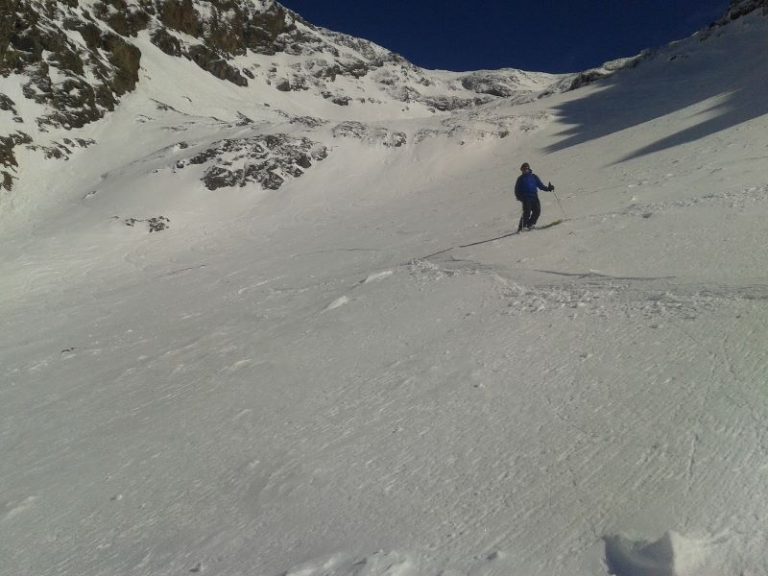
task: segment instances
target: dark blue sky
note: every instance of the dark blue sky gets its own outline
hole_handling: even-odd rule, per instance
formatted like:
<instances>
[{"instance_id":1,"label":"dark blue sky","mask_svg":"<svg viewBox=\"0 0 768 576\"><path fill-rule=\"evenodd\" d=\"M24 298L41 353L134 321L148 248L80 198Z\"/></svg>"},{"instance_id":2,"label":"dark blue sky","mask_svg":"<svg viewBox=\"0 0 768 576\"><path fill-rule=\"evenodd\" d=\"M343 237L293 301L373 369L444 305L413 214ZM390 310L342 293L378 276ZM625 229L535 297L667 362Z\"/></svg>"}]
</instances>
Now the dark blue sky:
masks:
<instances>
[{"instance_id":1,"label":"dark blue sky","mask_svg":"<svg viewBox=\"0 0 768 576\"><path fill-rule=\"evenodd\" d=\"M725 14L730 0L461 0L278 0L316 25L371 40L425 68L460 71L512 67L531 71L560 72L581 71L615 58L634 55L643 49L659 47L673 40L685 38Z\"/></svg>"}]
</instances>

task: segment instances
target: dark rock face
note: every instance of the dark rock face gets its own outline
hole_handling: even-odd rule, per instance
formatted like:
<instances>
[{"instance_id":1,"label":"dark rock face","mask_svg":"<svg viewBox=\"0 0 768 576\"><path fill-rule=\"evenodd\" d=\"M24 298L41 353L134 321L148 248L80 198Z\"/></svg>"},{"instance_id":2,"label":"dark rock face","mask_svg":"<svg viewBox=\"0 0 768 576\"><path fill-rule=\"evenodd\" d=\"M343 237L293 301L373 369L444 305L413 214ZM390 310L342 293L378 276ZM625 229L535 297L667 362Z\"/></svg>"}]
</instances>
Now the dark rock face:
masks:
<instances>
[{"instance_id":1,"label":"dark rock face","mask_svg":"<svg viewBox=\"0 0 768 576\"><path fill-rule=\"evenodd\" d=\"M43 113L34 120L39 130L44 132L54 128L77 129L100 118L107 112L114 110L121 96L133 90L137 84L141 55L138 49L118 34L100 29L93 16L80 7L77 0L33 3L26 0L12 0L0 3L0 75L19 74L26 78L21 90L25 97L45 107ZM146 19L137 12L126 9L119 13L105 10L104 15L115 28L130 34L146 25ZM3 137L3 163L6 167L14 162L13 146L32 141L29 137L22 140L15 136ZM58 146L46 151L46 157L59 157L67 153ZM67 32L80 32L86 48L71 39ZM2 188L10 189L13 181L6 170L3 174ZM15 114L15 107L5 95L0 105ZM13 119L21 124L28 120L17 117Z\"/></svg>"},{"instance_id":2,"label":"dark rock face","mask_svg":"<svg viewBox=\"0 0 768 576\"><path fill-rule=\"evenodd\" d=\"M341 106L348 106L352 100L352 97L342 95L334 94L329 91L323 91L321 94L324 99L329 100L335 104Z\"/></svg>"},{"instance_id":3,"label":"dark rock face","mask_svg":"<svg viewBox=\"0 0 768 576\"><path fill-rule=\"evenodd\" d=\"M157 0L157 18L163 26L156 29L151 36L152 42L167 54L186 57L216 77L233 83L239 86L248 86L248 80L244 75L252 75L233 66L228 62L233 56L244 55L249 49L262 54L274 54L279 51L281 35L289 34L295 30L295 25L285 9L278 4L271 4L264 10L258 11L248 2L232 0L214 0L209 3L210 13L204 17L197 9L192 0L168 0L164 2ZM189 45L177 36L176 31L203 40L202 44Z\"/></svg>"},{"instance_id":4,"label":"dark rock face","mask_svg":"<svg viewBox=\"0 0 768 576\"><path fill-rule=\"evenodd\" d=\"M181 41L176 37L163 28L159 28L152 33L151 38L152 43L165 53L171 56L178 57L184 55Z\"/></svg>"},{"instance_id":5,"label":"dark rock face","mask_svg":"<svg viewBox=\"0 0 768 576\"><path fill-rule=\"evenodd\" d=\"M15 107L15 104L11 98L4 94L0 93L0 110L5 111L10 111L15 117L18 114Z\"/></svg>"},{"instance_id":6,"label":"dark rock face","mask_svg":"<svg viewBox=\"0 0 768 576\"><path fill-rule=\"evenodd\" d=\"M138 7L133 5L129 6L125 0L100 0L102 1L94 5L94 15L99 19L107 23L118 35L135 37L138 32L147 28L151 18L151 13L154 11L151 2L144 0L141 1ZM77 0L69 3L74 7L78 4Z\"/></svg>"},{"instance_id":7,"label":"dark rock face","mask_svg":"<svg viewBox=\"0 0 768 576\"><path fill-rule=\"evenodd\" d=\"M76 148L87 148L96 142L91 139L74 138L76 139L65 138L60 142L54 142L48 146L41 146L28 143L27 148L33 150L39 150L43 152L46 159L52 159L68 160Z\"/></svg>"},{"instance_id":8,"label":"dark rock face","mask_svg":"<svg viewBox=\"0 0 768 576\"><path fill-rule=\"evenodd\" d=\"M286 92L292 91L292 87L290 81L286 79L283 79L277 83L276 88L281 91Z\"/></svg>"},{"instance_id":9,"label":"dark rock face","mask_svg":"<svg viewBox=\"0 0 768 576\"><path fill-rule=\"evenodd\" d=\"M328 149L306 138L297 138L284 134L271 134L235 139L227 139L216 143L211 147L185 160L176 163L175 169L183 169L191 165L206 165L202 180L210 191L226 187L242 187L249 183L258 183L263 189L276 190L282 186L287 178L298 178L316 161L320 161L327 157Z\"/></svg>"},{"instance_id":10,"label":"dark rock face","mask_svg":"<svg viewBox=\"0 0 768 576\"><path fill-rule=\"evenodd\" d=\"M761 9L763 14L768 15L768 0L731 0L729 9L724 18L717 22L720 25L739 18L756 10Z\"/></svg>"},{"instance_id":11,"label":"dark rock face","mask_svg":"<svg viewBox=\"0 0 768 576\"><path fill-rule=\"evenodd\" d=\"M2 182L0 182L0 186L9 191L12 189L14 177L15 169L18 165L13 151L15 146L22 144L27 144L32 142L31 137L25 133L19 131L7 136L0 136L0 164L6 169L0 170L0 176L2 176Z\"/></svg>"},{"instance_id":12,"label":"dark rock face","mask_svg":"<svg viewBox=\"0 0 768 576\"><path fill-rule=\"evenodd\" d=\"M239 86L248 86L248 80L235 68L228 63L213 50L205 46L198 45L190 48L185 55L200 67L219 79L229 81Z\"/></svg>"},{"instance_id":13,"label":"dark rock face","mask_svg":"<svg viewBox=\"0 0 768 576\"><path fill-rule=\"evenodd\" d=\"M55 110L51 115L38 121L39 125L79 127L102 116L104 110L113 110L118 98L136 87L141 54L139 50L116 34L102 31L93 23L64 3L46 3L46 10L39 12L34 5L18 0L12 13L0 14L5 24L0 40L0 74L6 76L11 73L25 73L31 78L25 86L25 96L39 103L51 105ZM67 29L80 32L88 48L85 52L66 35ZM52 66L67 79L54 85L50 78ZM88 84L82 77L87 70L98 80Z\"/></svg>"}]
</instances>

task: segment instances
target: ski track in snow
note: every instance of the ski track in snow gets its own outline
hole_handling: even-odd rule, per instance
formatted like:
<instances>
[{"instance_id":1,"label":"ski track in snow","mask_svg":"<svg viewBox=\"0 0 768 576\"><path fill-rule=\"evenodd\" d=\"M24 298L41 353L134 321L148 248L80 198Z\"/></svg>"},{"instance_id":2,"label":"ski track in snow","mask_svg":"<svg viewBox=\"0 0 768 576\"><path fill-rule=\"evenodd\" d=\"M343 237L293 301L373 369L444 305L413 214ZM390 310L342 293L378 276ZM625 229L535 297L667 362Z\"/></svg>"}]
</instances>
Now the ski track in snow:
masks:
<instances>
[{"instance_id":1,"label":"ski track in snow","mask_svg":"<svg viewBox=\"0 0 768 576\"><path fill-rule=\"evenodd\" d=\"M594 270L568 272L485 262L487 255L506 248L502 245L442 254L341 282L349 287L324 309L338 313L357 302L378 301L397 309L386 293L409 293L424 305L430 297L469 304L462 294L481 294L481 306L470 305L462 323L476 317L496 335L497 343L486 342L488 351L457 363L448 356L429 367L415 358L448 354L429 347L405 355L365 384L366 392L355 391L366 379L357 376L332 396L338 400L326 415L345 425L316 428L318 464L332 453L339 462L355 461L360 437L362 426L385 427L394 435L405 433L420 419L419 400L407 411L387 396L395 389L416 391L417 383L427 375L425 394L454 370L449 380L472 382L471 389L499 395L499 385L509 377L510 350L521 348L524 356L538 355L518 333L521 327L570 323L588 330L593 318L610 333L611 344L586 345L592 338L578 338L582 347L552 341L558 338L546 335L547 346L571 351L554 364L540 356L523 382L542 369L544 378L533 376L544 404L524 396L535 413L539 431L556 429L547 442L563 451L543 458L542 478L519 476L513 463L530 461L523 451L505 466L490 464L503 484L533 487L553 474L560 478L541 501L530 489L511 492L502 503L469 514L459 522L443 520L452 529L436 547L473 537L475 550L488 550L473 558L439 560L422 552L382 552L369 556L336 555L289 568L286 574L372 574L463 574L517 571L566 542L575 558L582 554L610 558L617 576L635 576L652 564L662 573L686 575L702 562L731 557L727 541L711 549L683 543L676 546L691 558L674 564L663 551L616 536L606 536L605 550L597 553L594 543L617 528L608 521L612 511L626 507L628 494L658 491L667 482L684 484L687 497L699 501L703 484L711 491L714 480L707 470L714 458L724 458L739 470L753 456L713 452L712 434L731 438L733 445L753 445L756 437L760 458L768 458L762 414L747 386L768 371L765 355L757 354L750 366L727 339L722 343L701 326L736 328L732 319L764 308L768 287L762 283L739 285L685 283L676 278L612 275ZM253 371L270 364L262 358L243 358L226 328L157 355L138 357L146 367L125 369L118 382L161 367L172 380L196 374L200 361L213 360L222 375ZM307 506L304 493L313 493L312 484L334 475L309 468L307 454L284 455L284 464L265 470L260 457L237 474L246 478L256 473L246 492L257 510L273 510L273 503L296 497ZM572 521L559 536L525 538L519 528L502 528L505 509L533 499L516 522L532 522L540 509L557 510L557 494L565 489L584 519ZM279 310L278 302L286 303L337 287L340 282L317 279L300 286L277 274L271 279L230 286L232 296L275 300L264 312ZM419 456L407 453L388 455L381 447L368 466L389 460L389 472L374 475L385 492L399 493L399 485L426 481L429 489L440 492L431 472L442 467L436 460L419 466ZM25 366L29 374L43 373L62 361L81 361L116 349L116 341L87 346L77 343ZM606 461L634 461L608 496L597 491L602 468L589 469L600 453L609 455ZM155 277L166 282L183 283L185 272L217 273L201 266L172 267L170 273ZM7 506L6 523L21 517L38 497L29 496ZM675 343L675 352L636 340L636 331ZM207 558L188 562L189 570L204 571L225 562ZM232 424L254 422L255 414L247 408L231 418ZM480 451L470 468L488 467L493 452ZM704 359L695 381L686 379L684 367ZM162 398L163 403L177 401L193 389L186 386ZM505 542L525 540L524 553L504 551ZM748 408L750 425L733 427L737 413ZM129 489L108 495L113 504L133 498ZM485 482L463 484L460 501ZM668 435L670 421L688 431L676 438ZM684 527L699 527L695 514L684 516ZM305 423L295 429L302 438L312 425ZM724 491L733 479L725 475L718 482ZM507 427L497 414L490 427ZM125 340L145 347L127 331ZM473 349L456 341L450 348ZM182 318L195 321L196 315L188 312ZM677 510L672 501L658 504ZM290 333L276 326L272 334ZM378 406L378 414L372 414L368 405ZM646 376L626 379L632 373Z\"/></svg>"}]
</instances>

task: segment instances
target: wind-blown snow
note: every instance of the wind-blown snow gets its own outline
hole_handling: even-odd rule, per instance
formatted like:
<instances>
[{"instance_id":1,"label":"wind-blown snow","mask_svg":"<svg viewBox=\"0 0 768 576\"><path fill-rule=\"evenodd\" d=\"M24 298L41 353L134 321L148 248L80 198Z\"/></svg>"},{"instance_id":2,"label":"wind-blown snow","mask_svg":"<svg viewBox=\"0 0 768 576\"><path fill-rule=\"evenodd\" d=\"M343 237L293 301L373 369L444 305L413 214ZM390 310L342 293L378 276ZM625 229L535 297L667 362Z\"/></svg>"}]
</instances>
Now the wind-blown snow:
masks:
<instances>
[{"instance_id":1,"label":"wind-blown snow","mask_svg":"<svg viewBox=\"0 0 768 576\"><path fill-rule=\"evenodd\" d=\"M264 96L271 102L238 102L238 86L222 87L189 62L172 61L145 41L141 82L112 115L75 133L98 143L64 161L41 162L32 151L20 151L21 185L3 199L0 295L0 575L176 575L180 574L325 576L594 575L756 576L768 572L768 275L768 115L765 17L755 14L667 49L600 84L518 105L503 101L454 114L400 114L384 106L333 136L342 112L298 94ZM214 142L260 133L305 137L330 147L329 156L275 192L252 184L208 191L199 180L203 167L177 165ZM519 207L511 192L521 162L557 185L557 198L544 192L542 224L565 218L558 226L461 248L515 230ZM329 121L316 125L290 121L303 114ZM149 220L162 217L168 228L149 233ZM239 111L254 124L237 124Z\"/></svg>"}]
</instances>

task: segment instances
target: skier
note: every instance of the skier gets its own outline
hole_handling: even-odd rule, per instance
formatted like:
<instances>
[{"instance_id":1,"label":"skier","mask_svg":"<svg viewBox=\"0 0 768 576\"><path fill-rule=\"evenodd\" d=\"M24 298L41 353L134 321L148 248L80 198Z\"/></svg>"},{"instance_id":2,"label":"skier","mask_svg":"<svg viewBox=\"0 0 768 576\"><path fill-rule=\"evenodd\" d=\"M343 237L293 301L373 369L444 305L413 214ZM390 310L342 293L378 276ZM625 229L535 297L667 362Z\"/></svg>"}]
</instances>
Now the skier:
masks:
<instances>
[{"instance_id":1,"label":"skier","mask_svg":"<svg viewBox=\"0 0 768 576\"><path fill-rule=\"evenodd\" d=\"M550 183L547 187L542 183L538 176L533 173L528 162L522 164L520 169L522 173L518 178L515 185L515 196L522 204L522 215L519 222L518 233L524 229L530 230L534 228L541 212L541 205L538 196L537 190L548 191L554 191L554 186Z\"/></svg>"}]
</instances>

